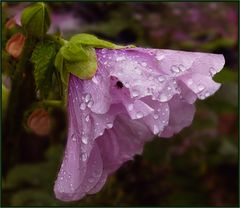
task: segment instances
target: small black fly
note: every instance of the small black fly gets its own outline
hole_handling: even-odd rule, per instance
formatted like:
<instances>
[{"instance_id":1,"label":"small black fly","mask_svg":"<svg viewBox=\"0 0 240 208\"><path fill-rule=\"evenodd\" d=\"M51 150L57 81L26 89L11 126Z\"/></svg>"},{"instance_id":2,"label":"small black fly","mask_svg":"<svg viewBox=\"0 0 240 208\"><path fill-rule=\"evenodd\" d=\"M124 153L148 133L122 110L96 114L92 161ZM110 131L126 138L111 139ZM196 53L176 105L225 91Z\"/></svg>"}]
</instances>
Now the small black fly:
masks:
<instances>
[{"instance_id":1,"label":"small black fly","mask_svg":"<svg viewBox=\"0 0 240 208\"><path fill-rule=\"evenodd\" d=\"M124 85L123 84L121 81L117 81L116 83L116 87L120 89L123 88Z\"/></svg>"}]
</instances>

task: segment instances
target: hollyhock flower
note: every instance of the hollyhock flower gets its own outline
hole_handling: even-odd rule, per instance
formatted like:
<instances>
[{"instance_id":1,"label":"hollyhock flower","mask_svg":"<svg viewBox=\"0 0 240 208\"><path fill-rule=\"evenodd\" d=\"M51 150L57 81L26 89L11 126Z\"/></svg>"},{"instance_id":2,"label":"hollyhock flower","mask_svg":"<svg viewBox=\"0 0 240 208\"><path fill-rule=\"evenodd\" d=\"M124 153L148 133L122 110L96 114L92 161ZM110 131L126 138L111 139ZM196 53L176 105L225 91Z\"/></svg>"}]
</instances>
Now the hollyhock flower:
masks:
<instances>
[{"instance_id":1,"label":"hollyhock flower","mask_svg":"<svg viewBox=\"0 0 240 208\"><path fill-rule=\"evenodd\" d=\"M121 50L96 49L98 68L96 74L91 80L82 80L71 74L69 78L68 91L68 138L64 158L54 188L56 197L64 201L78 200L89 194L93 194L101 190L108 176L116 170L125 162L132 159L134 155L142 153L144 144L152 139L155 134L161 137L170 137L191 124L195 110L194 103L197 98L202 100L213 94L219 89L220 85L212 80L212 76L221 70L224 64L224 57L220 55L203 53L139 48L119 49Z\"/></svg>"},{"instance_id":2,"label":"hollyhock flower","mask_svg":"<svg viewBox=\"0 0 240 208\"><path fill-rule=\"evenodd\" d=\"M49 134L51 130L52 124L52 120L49 114L46 110L42 108L37 108L39 109L35 109L28 118L27 123L28 128L32 130L35 134L41 136L45 136Z\"/></svg>"},{"instance_id":3,"label":"hollyhock flower","mask_svg":"<svg viewBox=\"0 0 240 208\"><path fill-rule=\"evenodd\" d=\"M24 35L21 33L17 33L15 34L8 40L6 44L6 48L5 48L7 52L15 58L18 58L21 54L25 43L25 39L26 39Z\"/></svg>"}]
</instances>

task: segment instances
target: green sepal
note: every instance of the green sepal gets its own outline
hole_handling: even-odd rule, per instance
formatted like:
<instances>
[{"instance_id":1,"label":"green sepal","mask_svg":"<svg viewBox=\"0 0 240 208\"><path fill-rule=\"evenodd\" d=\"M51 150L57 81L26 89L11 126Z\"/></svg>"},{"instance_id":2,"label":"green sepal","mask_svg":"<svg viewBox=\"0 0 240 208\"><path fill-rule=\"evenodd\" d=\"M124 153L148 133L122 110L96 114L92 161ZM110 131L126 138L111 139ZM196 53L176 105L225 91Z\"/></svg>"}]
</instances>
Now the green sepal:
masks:
<instances>
[{"instance_id":1,"label":"green sepal","mask_svg":"<svg viewBox=\"0 0 240 208\"><path fill-rule=\"evenodd\" d=\"M97 69L97 59L96 54L94 48L90 47L85 47L85 52L86 52L88 56L88 60L84 61L74 62L65 61L66 70L71 73L80 78L81 79L88 79L92 78L95 74Z\"/></svg>"},{"instance_id":2,"label":"green sepal","mask_svg":"<svg viewBox=\"0 0 240 208\"><path fill-rule=\"evenodd\" d=\"M68 61L78 61L87 60L88 58L88 56L82 46L83 45L78 45L73 43L73 42L69 41L71 42L66 43L63 47L61 47L60 51L63 57Z\"/></svg>"},{"instance_id":3,"label":"green sepal","mask_svg":"<svg viewBox=\"0 0 240 208\"><path fill-rule=\"evenodd\" d=\"M50 13L48 8L47 7L44 3L37 3L33 5L24 9L21 17L21 23L22 25L25 29L28 35L35 37L42 37L45 35L49 28L51 23L50 17Z\"/></svg>"},{"instance_id":4,"label":"green sepal","mask_svg":"<svg viewBox=\"0 0 240 208\"><path fill-rule=\"evenodd\" d=\"M103 48L116 49L120 49L130 47L135 47L134 45L126 46L117 45L108 41L107 41L100 39L93 35L89 34L81 33L83 34L78 34L73 36L70 40L70 42L74 43L78 45L84 45L91 46L95 48Z\"/></svg>"},{"instance_id":5,"label":"green sepal","mask_svg":"<svg viewBox=\"0 0 240 208\"><path fill-rule=\"evenodd\" d=\"M65 69L64 64L64 60L63 56L60 51L59 51L56 56L55 59L55 60L54 64L56 68L59 72L61 77L62 82L66 85L68 84L69 72Z\"/></svg>"}]
</instances>

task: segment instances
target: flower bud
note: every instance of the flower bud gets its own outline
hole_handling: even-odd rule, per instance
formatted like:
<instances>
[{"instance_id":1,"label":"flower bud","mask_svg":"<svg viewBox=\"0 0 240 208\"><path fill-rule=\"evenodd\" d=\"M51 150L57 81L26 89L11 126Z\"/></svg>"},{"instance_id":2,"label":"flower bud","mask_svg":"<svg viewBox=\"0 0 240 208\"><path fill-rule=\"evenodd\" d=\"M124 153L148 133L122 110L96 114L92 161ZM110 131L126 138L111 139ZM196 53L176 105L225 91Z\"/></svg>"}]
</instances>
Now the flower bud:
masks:
<instances>
[{"instance_id":1,"label":"flower bud","mask_svg":"<svg viewBox=\"0 0 240 208\"><path fill-rule=\"evenodd\" d=\"M25 37L24 35L20 33L17 33L13 35L8 41L6 45L6 48L5 48L7 52L15 58L17 58L21 55L25 42Z\"/></svg>"},{"instance_id":2,"label":"flower bud","mask_svg":"<svg viewBox=\"0 0 240 208\"><path fill-rule=\"evenodd\" d=\"M11 29L15 27L16 27L17 23L16 25L16 22L14 18L12 18L8 20L5 25L7 29Z\"/></svg>"},{"instance_id":3,"label":"flower bud","mask_svg":"<svg viewBox=\"0 0 240 208\"><path fill-rule=\"evenodd\" d=\"M50 13L47 7L44 3L37 3L25 9L24 10L21 17L21 23L22 25L26 30L28 34L29 35L35 37L40 37L46 34L50 26L51 21L50 18Z\"/></svg>"},{"instance_id":4,"label":"flower bud","mask_svg":"<svg viewBox=\"0 0 240 208\"><path fill-rule=\"evenodd\" d=\"M27 123L28 128L32 130L35 134L40 136L44 136L48 135L51 131L52 127L52 119L49 114L46 110L42 108L37 108L39 109L35 109L28 118Z\"/></svg>"}]
</instances>

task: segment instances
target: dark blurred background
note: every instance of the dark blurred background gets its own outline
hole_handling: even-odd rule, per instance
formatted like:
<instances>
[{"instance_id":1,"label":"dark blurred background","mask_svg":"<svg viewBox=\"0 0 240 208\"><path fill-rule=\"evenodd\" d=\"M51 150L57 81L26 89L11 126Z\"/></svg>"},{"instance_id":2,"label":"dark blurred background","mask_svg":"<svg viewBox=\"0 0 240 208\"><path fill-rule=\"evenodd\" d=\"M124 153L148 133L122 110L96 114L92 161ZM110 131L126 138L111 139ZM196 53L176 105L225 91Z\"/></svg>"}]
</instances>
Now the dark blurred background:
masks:
<instances>
[{"instance_id":1,"label":"dark blurred background","mask_svg":"<svg viewBox=\"0 0 240 208\"><path fill-rule=\"evenodd\" d=\"M237 113L238 81L238 4L221 2L189 3L84 3L64 3L48 3L52 13L52 26L49 33L61 33L65 39L76 33L91 33L108 40L123 44L134 44L138 46L153 48L164 48L180 50L219 53L223 54L226 60L224 70L215 76L215 80L222 83L220 90L213 96L206 100L197 103L197 111L192 125L170 139L157 138L145 146L145 150L143 156L136 156L134 161L127 162L114 174L109 178L103 189L95 195L88 196L79 202L66 203L55 200L53 192L53 186L61 161L66 141L66 130L65 113L60 109L52 109L51 116L54 121L54 129L48 136L42 137L26 131L21 123L17 124L20 128L13 137L3 134L2 202L4 206L10 205L29 206L43 205L47 206L68 205L79 205L138 206L142 205L149 206L238 206L238 117ZM30 3L2 3L3 8L4 22L15 15L19 16L21 10ZM7 75L3 75L5 80Z\"/></svg>"}]
</instances>

